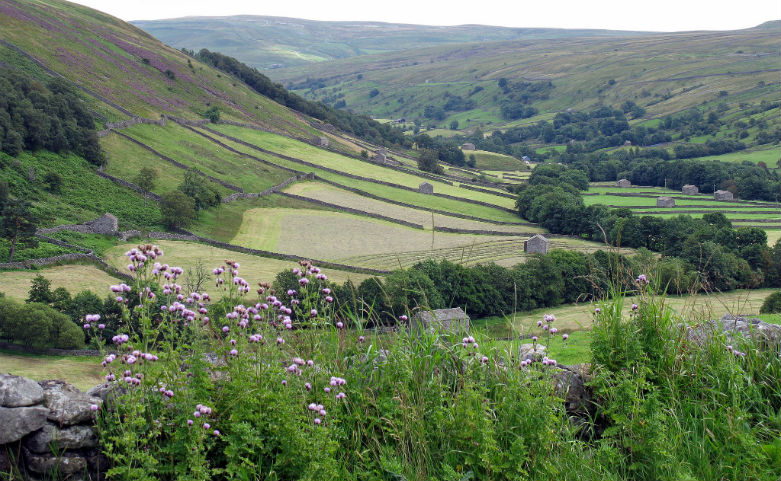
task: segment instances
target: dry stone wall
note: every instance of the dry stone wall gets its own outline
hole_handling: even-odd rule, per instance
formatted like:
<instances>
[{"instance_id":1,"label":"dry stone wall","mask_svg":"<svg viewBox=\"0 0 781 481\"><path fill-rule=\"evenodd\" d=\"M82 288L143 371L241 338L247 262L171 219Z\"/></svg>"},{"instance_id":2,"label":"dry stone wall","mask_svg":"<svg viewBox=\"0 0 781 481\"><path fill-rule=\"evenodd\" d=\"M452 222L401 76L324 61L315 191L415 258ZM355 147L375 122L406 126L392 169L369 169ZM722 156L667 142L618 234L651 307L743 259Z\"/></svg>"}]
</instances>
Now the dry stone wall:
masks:
<instances>
[{"instance_id":1,"label":"dry stone wall","mask_svg":"<svg viewBox=\"0 0 781 481\"><path fill-rule=\"evenodd\" d=\"M98 450L98 433L94 426L94 414L104 402L102 398L81 391L70 384L55 380L37 382L26 378L0 373L0 472L15 472L29 479L41 478L55 474L57 479L99 479L100 473L106 470L109 461Z\"/></svg>"}]
</instances>

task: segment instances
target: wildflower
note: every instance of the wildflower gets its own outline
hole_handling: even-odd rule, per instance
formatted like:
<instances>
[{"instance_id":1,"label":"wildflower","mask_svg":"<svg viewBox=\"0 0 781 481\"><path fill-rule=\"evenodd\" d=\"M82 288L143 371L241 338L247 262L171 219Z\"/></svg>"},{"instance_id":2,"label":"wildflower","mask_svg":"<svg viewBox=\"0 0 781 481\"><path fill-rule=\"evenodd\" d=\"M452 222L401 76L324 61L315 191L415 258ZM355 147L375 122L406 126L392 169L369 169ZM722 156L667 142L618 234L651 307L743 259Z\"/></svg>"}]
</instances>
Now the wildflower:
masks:
<instances>
[{"instance_id":1,"label":"wildflower","mask_svg":"<svg viewBox=\"0 0 781 481\"><path fill-rule=\"evenodd\" d=\"M305 286L309 283L309 279L305 277L303 277L298 281L300 285Z\"/></svg>"},{"instance_id":2,"label":"wildflower","mask_svg":"<svg viewBox=\"0 0 781 481\"><path fill-rule=\"evenodd\" d=\"M193 420L189 419L187 421L187 425L190 426L194 425L193 424Z\"/></svg>"},{"instance_id":3,"label":"wildflower","mask_svg":"<svg viewBox=\"0 0 781 481\"><path fill-rule=\"evenodd\" d=\"M321 409L320 408L319 413L321 416L326 416L327 413L325 409Z\"/></svg>"},{"instance_id":4,"label":"wildflower","mask_svg":"<svg viewBox=\"0 0 781 481\"><path fill-rule=\"evenodd\" d=\"M209 423L204 423L203 426L204 429L210 429L210 427L211 427Z\"/></svg>"},{"instance_id":5,"label":"wildflower","mask_svg":"<svg viewBox=\"0 0 781 481\"><path fill-rule=\"evenodd\" d=\"M314 318L314 317L318 316L316 315L318 314L316 309L311 309L310 313L310 317Z\"/></svg>"},{"instance_id":6,"label":"wildflower","mask_svg":"<svg viewBox=\"0 0 781 481\"><path fill-rule=\"evenodd\" d=\"M231 349L230 351L230 355L235 357L238 356L238 351L235 349Z\"/></svg>"},{"instance_id":7,"label":"wildflower","mask_svg":"<svg viewBox=\"0 0 781 481\"><path fill-rule=\"evenodd\" d=\"M637 277L636 282L639 284L647 284L648 282L647 278L645 274L641 274Z\"/></svg>"},{"instance_id":8,"label":"wildflower","mask_svg":"<svg viewBox=\"0 0 781 481\"><path fill-rule=\"evenodd\" d=\"M287 384L287 381L286 380L282 380L281 384L284 386L288 385Z\"/></svg>"},{"instance_id":9,"label":"wildflower","mask_svg":"<svg viewBox=\"0 0 781 481\"><path fill-rule=\"evenodd\" d=\"M105 324L98 324L98 329L102 330L105 329Z\"/></svg>"},{"instance_id":10,"label":"wildflower","mask_svg":"<svg viewBox=\"0 0 781 481\"><path fill-rule=\"evenodd\" d=\"M213 432L214 436L218 436L220 435L220 431L215 429Z\"/></svg>"},{"instance_id":11,"label":"wildflower","mask_svg":"<svg viewBox=\"0 0 781 481\"><path fill-rule=\"evenodd\" d=\"M329 288L323 288L321 291L323 294L328 295L331 293L331 289Z\"/></svg>"},{"instance_id":12,"label":"wildflower","mask_svg":"<svg viewBox=\"0 0 781 481\"><path fill-rule=\"evenodd\" d=\"M602 311L601 310L598 306L595 310L595 313L598 314Z\"/></svg>"},{"instance_id":13,"label":"wildflower","mask_svg":"<svg viewBox=\"0 0 781 481\"><path fill-rule=\"evenodd\" d=\"M365 340L364 336L360 335L362 336L359 336L358 340L360 341L358 342L364 342Z\"/></svg>"},{"instance_id":14,"label":"wildflower","mask_svg":"<svg viewBox=\"0 0 781 481\"><path fill-rule=\"evenodd\" d=\"M331 390L330 387L325 387L324 390L325 393L330 393Z\"/></svg>"},{"instance_id":15,"label":"wildflower","mask_svg":"<svg viewBox=\"0 0 781 481\"><path fill-rule=\"evenodd\" d=\"M87 323L83 325L83 327L86 331L87 330L91 328L91 325Z\"/></svg>"},{"instance_id":16,"label":"wildflower","mask_svg":"<svg viewBox=\"0 0 781 481\"><path fill-rule=\"evenodd\" d=\"M399 316L399 320L403 322L407 322L408 320L408 316L404 315L400 315L402 316Z\"/></svg>"},{"instance_id":17,"label":"wildflower","mask_svg":"<svg viewBox=\"0 0 781 481\"><path fill-rule=\"evenodd\" d=\"M338 329L342 329L344 326L342 322L340 321L339 320L336 324L336 326Z\"/></svg>"},{"instance_id":18,"label":"wildflower","mask_svg":"<svg viewBox=\"0 0 781 481\"><path fill-rule=\"evenodd\" d=\"M533 336L532 339L533 343L536 343L538 339L538 337L537 336Z\"/></svg>"},{"instance_id":19,"label":"wildflower","mask_svg":"<svg viewBox=\"0 0 781 481\"><path fill-rule=\"evenodd\" d=\"M542 327L543 321L539 320L537 322L537 326L540 327Z\"/></svg>"},{"instance_id":20,"label":"wildflower","mask_svg":"<svg viewBox=\"0 0 781 481\"><path fill-rule=\"evenodd\" d=\"M96 404L91 404L90 406L90 410L93 411L93 412L98 410L99 408L100 407Z\"/></svg>"},{"instance_id":21,"label":"wildflower","mask_svg":"<svg viewBox=\"0 0 781 481\"><path fill-rule=\"evenodd\" d=\"M306 384L305 382L305 387L308 391L311 390L312 387L310 383L308 381Z\"/></svg>"},{"instance_id":22,"label":"wildflower","mask_svg":"<svg viewBox=\"0 0 781 481\"><path fill-rule=\"evenodd\" d=\"M633 303L631 307L632 311L636 311L638 309L638 305Z\"/></svg>"},{"instance_id":23,"label":"wildflower","mask_svg":"<svg viewBox=\"0 0 781 481\"><path fill-rule=\"evenodd\" d=\"M336 399L342 399L346 397L346 394L344 392L340 392L336 395Z\"/></svg>"},{"instance_id":24,"label":"wildflower","mask_svg":"<svg viewBox=\"0 0 781 481\"><path fill-rule=\"evenodd\" d=\"M488 363L489 359L487 356L484 356L481 358L481 362L484 363Z\"/></svg>"},{"instance_id":25,"label":"wildflower","mask_svg":"<svg viewBox=\"0 0 781 481\"><path fill-rule=\"evenodd\" d=\"M314 419L314 424L318 425L321 424L321 419L317 418Z\"/></svg>"},{"instance_id":26,"label":"wildflower","mask_svg":"<svg viewBox=\"0 0 781 481\"><path fill-rule=\"evenodd\" d=\"M222 327L222 330L224 333L228 333L230 330L229 325L228 327L227 325Z\"/></svg>"},{"instance_id":27,"label":"wildflower","mask_svg":"<svg viewBox=\"0 0 781 481\"><path fill-rule=\"evenodd\" d=\"M563 334L562 338L564 339L562 340L567 340L569 336L566 332L565 334Z\"/></svg>"}]
</instances>

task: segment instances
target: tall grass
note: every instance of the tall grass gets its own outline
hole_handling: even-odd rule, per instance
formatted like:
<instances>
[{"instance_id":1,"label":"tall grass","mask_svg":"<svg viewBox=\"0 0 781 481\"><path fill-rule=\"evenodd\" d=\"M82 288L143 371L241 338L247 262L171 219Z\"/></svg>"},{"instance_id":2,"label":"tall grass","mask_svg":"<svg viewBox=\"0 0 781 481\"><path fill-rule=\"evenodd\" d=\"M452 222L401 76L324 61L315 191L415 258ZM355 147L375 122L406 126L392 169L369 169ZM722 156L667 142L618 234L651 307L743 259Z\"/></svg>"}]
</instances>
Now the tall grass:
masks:
<instances>
[{"instance_id":1,"label":"tall grass","mask_svg":"<svg viewBox=\"0 0 781 481\"><path fill-rule=\"evenodd\" d=\"M146 287L161 279L136 261L138 281L130 295L142 294L142 307L124 313L129 342L118 345L120 356L105 367L128 392L103 406L98 417L102 448L111 460L110 479L173 479L518 480L672 480L691 479L776 480L781 472L778 441L781 400L781 363L777 347L761 347L748 340L733 340L730 352L721 334L698 344L687 339L684 323L644 283L637 286L642 298L629 316L622 315L622 293L602 303L593 323L590 383L592 402L568 414L562 398L567 395L561 368L543 362L522 363L517 350L521 341L494 341L478 329L465 339L464 334L404 328L385 334L364 331L361 311L335 316L313 271L303 267L304 277L289 319L264 285L258 298L241 292L246 284L230 266L217 276L226 279L223 299L210 303L192 296L176 301L176 287L153 301ZM180 301L194 306L190 312L159 310ZM154 353L159 360L147 361L143 353ZM201 301L206 312L197 312Z\"/></svg>"}]
</instances>

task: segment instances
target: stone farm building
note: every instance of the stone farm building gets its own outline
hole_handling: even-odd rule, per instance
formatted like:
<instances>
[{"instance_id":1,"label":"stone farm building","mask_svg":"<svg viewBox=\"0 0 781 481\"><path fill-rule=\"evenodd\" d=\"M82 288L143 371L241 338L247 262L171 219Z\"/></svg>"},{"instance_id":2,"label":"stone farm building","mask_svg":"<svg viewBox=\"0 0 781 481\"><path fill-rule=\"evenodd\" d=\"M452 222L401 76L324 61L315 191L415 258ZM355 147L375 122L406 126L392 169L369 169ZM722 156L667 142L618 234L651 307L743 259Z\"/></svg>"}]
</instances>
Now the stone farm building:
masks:
<instances>
[{"instance_id":1,"label":"stone farm building","mask_svg":"<svg viewBox=\"0 0 781 481\"><path fill-rule=\"evenodd\" d=\"M467 150L474 151L475 149L475 145L472 143L465 143L461 145L462 150Z\"/></svg>"},{"instance_id":2,"label":"stone farm building","mask_svg":"<svg viewBox=\"0 0 781 481\"><path fill-rule=\"evenodd\" d=\"M714 194L714 199L717 200L733 200L734 198L732 192L725 190L717 190Z\"/></svg>"},{"instance_id":3,"label":"stone farm building","mask_svg":"<svg viewBox=\"0 0 781 481\"><path fill-rule=\"evenodd\" d=\"M469 330L470 324L470 317L459 307L455 308L441 309L430 311L419 311L413 315L410 326L412 329L427 330L432 330L437 329L442 331L459 332L464 332Z\"/></svg>"},{"instance_id":4,"label":"stone farm building","mask_svg":"<svg viewBox=\"0 0 781 481\"><path fill-rule=\"evenodd\" d=\"M329 140L327 137L321 136L319 137L315 137L314 140L315 145L322 147L328 147L329 145Z\"/></svg>"},{"instance_id":5,"label":"stone farm building","mask_svg":"<svg viewBox=\"0 0 781 481\"><path fill-rule=\"evenodd\" d=\"M675 201L672 197L666 196L662 196L657 198L657 207L675 207Z\"/></svg>"},{"instance_id":6,"label":"stone farm building","mask_svg":"<svg viewBox=\"0 0 781 481\"><path fill-rule=\"evenodd\" d=\"M699 190L697 186L691 184L687 184L682 187L682 193L686 195L691 195L698 194Z\"/></svg>"},{"instance_id":7,"label":"stone farm building","mask_svg":"<svg viewBox=\"0 0 781 481\"><path fill-rule=\"evenodd\" d=\"M419 186L419 191L422 193L429 194L433 194L434 192L433 185L427 182L421 182Z\"/></svg>"},{"instance_id":8,"label":"stone farm building","mask_svg":"<svg viewBox=\"0 0 781 481\"><path fill-rule=\"evenodd\" d=\"M622 188L626 188L631 187L632 184L631 183L628 179L623 178L618 181L618 187Z\"/></svg>"},{"instance_id":9,"label":"stone farm building","mask_svg":"<svg viewBox=\"0 0 781 481\"><path fill-rule=\"evenodd\" d=\"M531 253L536 253L547 254L549 246L549 240L541 235L537 234L524 242L524 252Z\"/></svg>"},{"instance_id":10,"label":"stone farm building","mask_svg":"<svg viewBox=\"0 0 781 481\"><path fill-rule=\"evenodd\" d=\"M381 163L385 163L387 159L386 156L386 154L381 152L378 152L375 156L374 158L375 162Z\"/></svg>"}]
</instances>

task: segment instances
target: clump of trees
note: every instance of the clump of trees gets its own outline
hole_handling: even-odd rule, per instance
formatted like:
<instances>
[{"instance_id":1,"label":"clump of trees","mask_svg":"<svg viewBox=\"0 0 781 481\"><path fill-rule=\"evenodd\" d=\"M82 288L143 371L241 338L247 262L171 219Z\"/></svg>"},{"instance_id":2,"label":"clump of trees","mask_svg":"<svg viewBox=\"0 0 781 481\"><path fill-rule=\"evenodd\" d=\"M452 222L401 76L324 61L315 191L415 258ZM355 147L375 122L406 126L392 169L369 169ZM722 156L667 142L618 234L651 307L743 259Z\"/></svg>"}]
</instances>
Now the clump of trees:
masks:
<instances>
[{"instance_id":1,"label":"clump of trees","mask_svg":"<svg viewBox=\"0 0 781 481\"><path fill-rule=\"evenodd\" d=\"M707 213L700 220L684 214L668 219L651 216L636 216L630 209L622 208L613 209L603 205L585 206L577 185L580 175L575 174L573 180L558 168L545 166L545 170L532 175L528 184L521 187L516 204L519 214L522 218L538 223L553 233L572 235L616 246L646 249L662 253L667 258L677 258L685 264L685 269L698 271L710 288L722 290L778 286L780 281L781 244L772 249L767 246L767 234L760 228L734 228L723 213ZM559 178L549 174L558 170Z\"/></svg>"},{"instance_id":2,"label":"clump of trees","mask_svg":"<svg viewBox=\"0 0 781 481\"><path fill-rule=\"evenodd\" d=\"M83 157L93 165L102 165L106 160L99 144L92 115L73 87L63 79L56 78L43 82L25 74L7 69L0 69L0 150L14 157L24 150L44 149L59 153L73 152Z\"/></svg>"}]
</instances>

